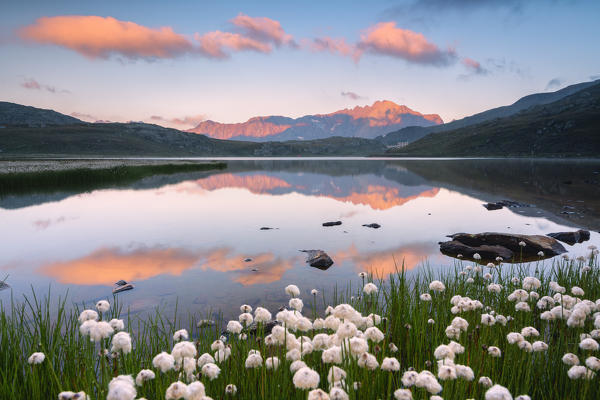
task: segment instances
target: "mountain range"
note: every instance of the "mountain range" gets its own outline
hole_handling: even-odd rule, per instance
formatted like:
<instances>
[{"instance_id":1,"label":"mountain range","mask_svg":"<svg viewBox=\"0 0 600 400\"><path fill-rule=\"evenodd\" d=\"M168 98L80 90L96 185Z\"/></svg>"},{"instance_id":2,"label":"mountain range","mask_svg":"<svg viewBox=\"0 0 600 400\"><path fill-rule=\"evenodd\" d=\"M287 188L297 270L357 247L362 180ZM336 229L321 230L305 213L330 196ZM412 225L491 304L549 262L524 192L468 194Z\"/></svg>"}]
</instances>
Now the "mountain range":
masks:
<instances>
[{"instance_id":1,"label":"mountain range","mask_svg":"<svg viewBox=\"0 0 600 400\"><path fill-rule=\"evenodd\" d=\"M170 157L227 156L261 157L266 156L365 156L372 155L446 157L461 156L574 156L597 157L600 153L600 80L570 86L555 92L534 94L522 98L511 105L493 109L459 120L444 124L436 114L424 115L389 101L378 101L371 106L357 107L328 114L308 116L296 119L281 117L257 117L248 121L243 135L229 136L231 140L219 139L194 132L187 132L146 123L89 123L52 111L0 101L0 157L127 156L166 156ZM212 134L226 136L236 132L235 124L222 124L206 121L198 126L217 126ZM409 126L387 133L393 126L418 123L422 126Z\"/></svg>"},{"instance_id":2,"label":"mountain range","mask_svg":"<svg viewBox=\"0 0 600 400\"><path fill-rule=\"evenodd\" d=\"M402 128L410 126L431 126L444 123L438 114L422 114L403 105L399 105L391 101L375 101L371 106L358 106L351 109L345 109L328 114L307 115L296 119L282 116L268 116L254 117L243 123L226 124L208 120L202 122L188 132L204 134L212 138L257 141L276 141L321 139L333 136L371 138Z\"/></svg>"}]
</instances>

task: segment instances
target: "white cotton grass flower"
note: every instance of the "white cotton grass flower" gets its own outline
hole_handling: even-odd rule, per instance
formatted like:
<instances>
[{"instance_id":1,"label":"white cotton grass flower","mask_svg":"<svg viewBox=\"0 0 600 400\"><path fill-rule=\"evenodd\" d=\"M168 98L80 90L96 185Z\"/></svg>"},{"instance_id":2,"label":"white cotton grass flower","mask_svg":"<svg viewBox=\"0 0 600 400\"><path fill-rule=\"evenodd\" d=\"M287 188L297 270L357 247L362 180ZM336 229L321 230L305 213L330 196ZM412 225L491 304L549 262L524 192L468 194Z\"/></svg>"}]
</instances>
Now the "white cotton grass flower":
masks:
<instances>
[{"instance_id":1,"label":"white cotton grass flower","mask_svg":"<svg viewBox=\"0 0 600 400\"><path fill-rule=\"evenodd\" d=\"M577 366L572 366L567 372L568 377L572 380L583 379L592 379L595 375L595 373L589 369L584 366L583 366L575 365Z\"/></svg>"},{"instance_id":2,"label":"white cotton grass flower","mask_svg":"<svg viewBox=\"0 0 600 400\"><path fill-rule=\"evenodd\" d=\"M385 337L383 333L379 328L375 327L369 327L371 328L367 328L364 332L364 336L368 339L376 343L383 341Z\"/></svg>"},{"instance_id":3,"label":"white cotton grass flower","mask_svg":"<svg viewBox=\"0 0 600 400\"><path fill-rule=\"evenodd\" d=\"M87 321L92 320L97 321L99 317L98 313L95 311L90 309L86 309L81 312L78 318L78 321L82 324Z\"/></svg>"},{"instance_id":4,"label":"white cotton grass flower","mask_svg":"<svg viewBox=\"0 0 600 400\"><path fill-rule=\"evenodd\" d=\"M473 259L477 260L481 260L481 255L478 253L474 253L472 257L473 257Z\"/></svg>"},{"instance_id":5,"label":"white cotton grass flower","mask_svg":"<svg viewBox=\"0 0 600 400\"><path fill-rule=\"evenodd\" d=\"M127 332L117 332L112 338L111 345L112 343L111 352L121 352L124 354L129 354L132 350L132 342L130 334Z\"/></svg>"},{"instance_id":6,"label":"white cotton grass flower","mask_svg":"<svg viewBox=\"0 0 600 400\"><path fill-rule=\"evenodd\" d=\"M400 365L397 359L393 357L387 357L382 360L381 367L381 369L385 371L399 371L400 369Z\"/></svg>"},{"instance_id":7,"label":"white cotton grass flower","mask_svg":"<svg viewBox=\"0 0 600 400\"><path fill-rule=\"evenodd\" d=\"M231 353L231 348L228 346L218 350L214 353L214 359L210 360L209 359L205 359L203 363L204 364L208 362L212 362L214 363L216 362L221 363L225 361L230 357ZM198 359L198 364L200 361L200 359Z\"/></svg>"},{"instance_id":8,"label":"white cotton grass flower","mask_svg":"<svg viewBox=\"0 0 600 400\"><path fill-rule=\"evenodd\" d=\"M175 344L171 352L171 354L178 362L182 360L186 357L196 358L197 352L194 343L187 341L182 341Z\"/></svg>"},{"instance_id":9,"label":"white cotton grass flower","mask_svg":"<svg viewBox=\"0 0 600 400\"><path fill-rule=\"evenodd\" d=\"M264 323L269 322L272 318L272 316L270 312L266 309L262 307L257 307L255 311L254 312L254 320L258 323Z\"/></svg>"},{"instance_id":10,"label":"white cotton grass flower","mask_svg":"<svg viewBox=\"0 0 600 400\"><path fill-rule=\"evenodd\" d=\"M430 371L424 370L418 374L415 382L415 386L420 388L424 388L431 394L435 394L439 393L442 389L442 387L433 374Z\"/></svg>"},{"instance_id":11,"label":"white cotton grass flower","mask_svg":"<svg viewBox=\"0 0 600 400\"><path fill-rule=\"evenodd\" d=\"M212 363L208 363L204 365L203 365L201 369L201 373L205 376L212 380L216 379L219 375L221 371L221 370L216 364Z\"/></svg>"},{"instance_id":12,"label":"white cotton grass flower","mask_svg":"<svg viewBox=\"0 0 600 400\"><path fill-rule=\"evenodd\" d=\"M115 330L113 331L121 331L125 329L124 321L121 319L111 319L109 322L110 326Z\"/></svg>"},{"instance_id":13,"label":"white cotton grass flower","mask_svg":"<svg viewBox=\"0 0 600 400\"><path fill-rule=\"evenodd\" d=\"M349 396L348 395L342 388L338 387L334 387L329 391L329 396L331 400L349 400Z\"/></svg>"},{"instance_id":14,"label":"white cotton grass flower","mask_svg":"<svg viewBox=\"0 0 600 400\"><path fill-rule=\"evenodd\" d=\"M226 395L235 395L237 392L237 386L233 384L229 384L225 387L225 391Z\"/></svg>"},{"instance_id":15,"label":"white cotton grass flower","mask_svg":"<svg viewBox=\"0 0 600 400\"><path fill-rule=\"evenodd\" d=\"M165 395L165 400L176 400L188 397L188 388L186 384L182 382L178 381L172 383L167 389Z\"/></svg>"},{"instance_id":16,"label":"white cotton grass flower","mask_svg":"<svg viewBox=\"0 0 600 400\"><path fill-rule=\"evenodd\" d=\"M245 367L248 369L261 367L263 360L260 354L256 353L252 353L247 356L245 363Z\"/></svg>"},{"instance_id":17,"label":"white cotton grass flower","mask_svg":"<svg viewBox=\"0 0 600 400\"><path fill-rule=\"evenodd\" d=\"M567 365L573 366L574 365L579 365L580 363L578 356L572 353L565 353L562 358L562 362Z\"/></svg>"},{"instance_id":18,"label":"white cotton grass flower","mask_svg":"<svg viewBox=\"0 0 600 400\"><path fill-rule=\"evenodd\" d=\"M173 336L173 340L177 342L184 340L188 340L189 339L189 335L187 330L185 329L180 329L175 332Z\"/></svg>"},{"instance_id":19,"label":"white cotton grass flower","mask_svg":"<svg viewBox=\"0 0 600 400\"><path fill-rule=\"evenodd\" d=\"M453 359L455 358L455 354L453 350L450 346L446 345L439 345L434 351L434 357L438 360L449 359Z\"/></svg>"},{"instance_id":20,"label":"white cotton grass flower","mask_svg":"<svg viewBox=\"0 0 600 400\"><path fill-rule=\"evenodd\" d=\"M285 293L289 295L291 297L298 297L300 293L298 286L292 284L285 287Z\"/></svg>"},{"instance_id":21,"label":"white cotton grass flower","mask_svg":"<svg viewBox=\"0 0 600 400\"><path fill-rule=\"evenodd\" d=\"M481 315L481 322L483 325L492 326L496 323L496 318L492 315L485 313Z\"/></svg>"},{"instance_id":22,"label":"white cotton grass flower","mask_svg":"<svg viewBox=\"0 0 600 400\"><path fill-rule=\"evenodd\" d=\"M479 378L478 383L482 386L488 388L492 387L493 383L491 379L489 377L483 376Z\"/></svg>"},{"instance_id":23,"label":"white cotton grass flower","mask_svg":"<svg viewBox=\"0 0 600 400\"><path fill-rule=\"evenodd\" d=\"M33 352L28 359L28 363L31 365L37 364L41 364L45 359L45 354L41 352Z\"/></svg>"},{"instance_id":24,"label":"white cotton grass flower","mask_svg":"<svg viewBox=\"0 0 600 400\"><path fill-rule=\"evenodd\" d=\"M412 392L408 389L398 389L393 393L395 400L411 400L413 399L412 394Z\"/></svg>"},{"instance_id":25,"label":"white cotton grass flower","mask_svg":"<svg viewBox=\"0 0 600 400\"><path fill-rule=\"evenodd\" d=\"M328 364L332 363L337 364L341 364L342 362L342 354L341 347L337 346L333 346L321 352L323 353L321 358L323 363Z\"/></svg>"},{"instance_id":26,"label":"white cotton grass flower","mask_svg":"<svg viewBox=\"0 0 600 400\"><path fill-rule=\"evenodd\" d=\"M528 276L523 279L522 285L523 289L527 291L536 290L540 288L541 286L541 282L538 278Z\"/></svg>"},{"instance_id":27,"label":"white cotton grass flower","mask_svg":"<svg viewBox=\"0 0 600 400\"><path fill-rule=\"evenodd\" d=\"M445 284L438 280L433 280L429 285L429 289L435 292L442 292L446 289Z\"/></svg>"},{"instance_id":28,"label":"white cotton grass flower","mask_svg":"<svg viewBox=\"0 0 600 400\"><path fill-rule=\"evenodd\" d=\"M487 390L485 394L485 400L514 400L508 389L500 385L496 384Z\"/></svg>"},{"instance_id":29,"label":"white cotton grass flower","mask_svg":"<svg viewBox=\"0 0 600 400\"><path fill-rule=\"evenodd\" d=\"M531 397L528 395L520 395L514 398L516 399L513 400L531 400Z\"/></svg>"},{"instance_id":30,"label":"white cotton grass flower","mask_svg":"<svg viewBox=\"0 0 600 400\"><path fill-rule=\"evenodd\" d=\"M420 299L427 302L432 301L432 298L430 294L428 293L423 293L420 295Z\"/></svg>"},{"instance_id":31,"label":"white cotton grass flower","mask_svg":"<svg viewBox=\"0 0 600 400\"><path fill-rule=\"evenodd\" d=\"M330 400L329 394L321 389L317 388L319 389L314 389L309 392L308 395L307 400Z\"/></svg>"},{"instance_id":32,"label":"white cotton grass flower","mask_svg":"<svg viewBox=\"0 0 600 400\"><path fill-rule=\"evenodd\" d=\"M371 282L368 283L363 286L363 292L368 295L370 295L376 293L377 293L378 289L376 285Z\"/></svg>"},{"instance_id":33,"label":"white cotton grass flower","mask_svg":"<svg viewBox=\"0 0 600 400\"><path fill-rule=\"evenodd\" d=\"M289 302L289 306L299 312L302 312L303 306L303 301L299 298L291 298Z\"/></svg>"},{"instance_id":34,"label":"white cotton grass flower","mask_svg":"<svg viewBox=\"0 0 600 400\"><path fill-rule=\"evenodd\" d=\"M108 392L105 400L134 400L137 394L133 378L129 375L120 375L110 380L108 387Z\"/></svg>"},{"instance_id":35,"label":"white cotton grass flower","mask_svg":"<svg viewBox=\"0 0 600 400\"><path fill-rule=\"evenodd\" d=\"M583 350L592 351L598 351L599 347L600 347L597 341L591 338L587 338L582 340L579 344L579 348Z\"/></svg>"},{"instance_id":36,"label":"white cotton grass flower","mask_svg":"<svg viewBox=\"0 0 600 400\"><path fill-rule=\"evenodd\" d=\"M226 329L229 333L238 334L242 331L243 327L240 323L240 322L233 320L232 320L228 322Z\"/></svg>"},{"instance_id":37,"label":"white cotton grass flower","mask_svg":"<svg viewBox=\"0 0 600 400\"><path fill-rule=\"evenodd\" d=\"M492 346L488 347L488 354L493 357L500 357L502 353L501 354L501 350L497 347L495 346Z\"/></svg>"},{"instance_id":38,"label":"white cotton grass flower","mask_svg":"<svg viewBox=\"0 0 600 400\"><path fill-rule=\"evenodd\" d=\"M349 321L344 321L346 322L341 323L338 328L336 332L336 333L338 337L343 339L344 338L354 337L357 333L357 329L356 325Z\"/></svg>"},{"instance_id":39,"label":"white cotton grass flower","mask_svg":"<svg viewBox=\"0 0 600 400\"><path fill-rule=\"evenodd\" d=\"M252 324L254 320L254 317L249 313L243 313L239 315L238 319L240 323L247 327L248 326Z\"/></svg>"},{"instance_id":40,"label":"white cotton grass flower","mask_svg":"<svg viewBox=\"0 0 600 400\"><path fill-rule=\"evenodd\" d=\"M159 370L164 373L175 368L175 361L174 357L170 354L166 352L161 352L153 358L152 365Z\"/></svg>"},{"instance_id":41,"label":"white cotton grass flower","mask_svg":"<svg viewBox=\"0 0 600 400\"><path fill-rule=\"evenodd\" d=\"M293 382L295 387L299 389L314 389L318 386L320 379L319 374L315 371L307 367L302 367L295 372L293 378Z\"/></svg>"},{"instance_id":42,"label":"white cotton grass flower","mask_svg":"<svg viewBox=\"0 0 600 400\"><path fill-rule=\"evenodd\" d=\"M211 350L214 351L225 348L225 345L223 341L219 339L217 340L215 340L211 345Z\"/></svg>"},{"instance_id":43,"label":"white cotton grass flower","mask_svg":"<svg viewBox=\"0 0 600 400\"><path fill-rule=\"evenodd\" d=\"M509 343L510 344L517 344L520 342L525 340L523 335L521 333L515 332L509 332L511 333L507 334L507 340Z\"/></svg>"},{"instance_id":44,"label":"white cotton grass flower","mask_svg":"<svg viewBox=\"0 0 600 400\"><path fill-rule=\"evenodd\" d=\"M365 352L358 358L357 363L359 367L365 368L371 370L371 371L376 369L380 366L375 356L369 353Z\"/></svg>"},{"instance_id":45,"label":"white cotton grass flower","mask_svg":"<svg viewBox=\"0 0 600 400\"><path fill-rule=\"evenodd\" d=\"M536 341L532 343L532 348L534 352L538 352L545 351L548 349L548 345L544 342L542 341Z\"/></svg>"},{"instance_id":46,"label":"white cotton grass flower","mask_svg":"<svg viewBox=\"0 0 600 400\"><path fill-rule=\"evenodd\" d=\"M431 319L428 319L427 323L431 325L435 324L435 320Z\"/></svg>"},{"instance_id":47,"label":"white cotton grass flower","mask_svg":"<svg viewBox=\"0 0 600 400\"><path fill-rule=\"evenodd\" d=\"M76 393L71 391L63 391L58 394L58 400L90 400L90 398L85 392L81 391Z\"/></svg>"},{"instance_id":48,"label":"white cotton grass flower","mask_svg":"<svg viewBox=\"0 0 600 400\"><path fill-rule=\"evenodd\" d=\"M106 300L101 300L96 303L96 310L97 308L98 312L103 313L107 312L110 308L110 303Z\"/></svg>"},{"instance_id":49,"label":"white cotton grass flower","mask_svg":"<svg viewBox=\"0 0 600 400\"><path fill-rule=\"evenodd\" d=\"M527 244L523 241L521 241L517 244L521 247L525 247L526 245Z\"/></svg>"},{"instance_id":50,"label":"white cotton grass flower","mask_svg":"<svg viewBox=\"0 0 600 400\"><path fill-rule=\"evenodd\" d=\"M446 380L453 380L457 379L456 368L452 365L447 365L441 364L443 365L439 365L438 372L438 378L445 381Z\"/></svg>"},{"instance_id":51,"label":"white cotton grass flower","mask_svg":"<svg viewBox=\"0 0 600 400\"><path fill-rule=\"evenodd\" d=\"M580 296L578 297L584 296L584 290L577 286L573 286L571 289L571 293L575 296Z\"/></svg>"},{"instance_id":52,"label":"white cotton grass flower","mask_svg":"<svg viewBox=\"0 0 600 400\"><path fill-rule=\"evenodd\" d=\"M290 372L293 374L297 371L302 368L307 367L306 363L305 362L300 360L295 360L297 361L293 361L290 365Z\"/></svg>"},{"instance_id":53,"label":"white cotton grass flower","mask_svg":"<svg viewBox=\"0 0 600 400\"><path fill-rule=\"evenodd\" d=\"M251 313L253 309L250 305L246 304L244 304L240 306L240 312L243 313Z\"/></svg>"},{"instance_id":54,"label":"white cotton grass flower","mask_svg":"<svg viewBox=\"0 0 600 400\"><path fill-rule=\"evenodd\" d=\"M414 385L415 385L417 379L419 374L415 371L410 370L412 371L405 371L401 379L402 383L405 387L410 387Z\"/></svg>"},{"instance_id":55,"label":"white cotton grass flower","mask_svg":"<svg viewBox=\"0 0 600 400\"><path fill-rule=\"evenodd\" d=\"M110 337L114 332L114 330L109 323L104 321L94 323L90 328L89 331L90 340L93 342L99 342L103 339Z\"/></svg>"},{"instance_id":56,"label":"white cotton grass flower","mask_svg":"<svg viewBox=\"0 0 600 400\"><path fill-rule=\"evenodd\" d=\"M208 353L205 353L198 357L197 364L197 366L200 368L204 365L208 363L215 363L215 360L212 355ZM216 351L223 351L223 349L220 349Z\"/></svg>"},{"instance_id":57,"label":"white cotton grass flower","mask_svg":"<svg viewBox=\"0 0 600 400\"><path fill-rule=\"evenodd\" d=\"M135 379L136 385L139 386L143 386L144 383L151 380L155 379L155 373L151 370L147 369L144 369L140 370Z\"/></svg>"},{"instance_id":58,"label":"white cotton grass flower","mask_svg":"<svg viewBox=\"0 0 600 400\"><path fill-rule=\"evenodd\" d=\"M205 387L203 383L199 381L195 381L187 385L188 398L187 396L184 400L205 400L207 399L205 389Z\"/></svg>"},{"instance_id":59,"label":"white cotton grass flower","mask_svg":"<svg viewBox=\"0 0 600 400\"><path fill-rule=\"evenodd\" d=\"M267 369L270 369L277 370L280 364L280 361L278 357L272 356L274 357L268 357L265 362L265 365Z\"/></svg>"},{"instance_id":60,"label":"white cotton grass flower","mask_svg":"<svg viewBox=\"0 0 600 400\"><path fill-rule=\"evenodd\" d=\"M458 378L462 378L468 381L472 381L474 378L474 374L473 370L469 367L464 365L456 364L455 366L456 374Z\"/></svg>"},{"instance_id":61,"label":"white cotton grass flower","mask_svg":"<svg viewBox=\"0 0 600 400\"><path fill-rule=\"evenodd\" d=\"M522 301L515 304L515 309L516 311L529 312L531 311L531 309L528 303Z\"/></svg>"},{"instance_id":62,"label":"white cotton grass flower","mask_svg":"<svg viewBox=\"0 0 600 400\"><path fill-rule=\"evenodd\" d=\"M596 371L600 370L600 359L596 357L592 356L586 358L585 363L587 367L591 370Z\"/></svg>"}]
</instances>

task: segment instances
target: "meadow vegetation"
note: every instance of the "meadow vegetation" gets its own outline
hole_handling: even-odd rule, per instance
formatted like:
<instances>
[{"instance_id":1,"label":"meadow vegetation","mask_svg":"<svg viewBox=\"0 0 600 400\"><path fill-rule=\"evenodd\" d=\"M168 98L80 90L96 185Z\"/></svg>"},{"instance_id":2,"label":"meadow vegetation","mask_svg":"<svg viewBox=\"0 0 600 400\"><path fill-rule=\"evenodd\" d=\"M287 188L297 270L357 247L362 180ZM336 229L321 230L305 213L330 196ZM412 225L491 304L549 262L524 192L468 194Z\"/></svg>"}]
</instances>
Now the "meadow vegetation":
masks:
<instances>
[{"instance_id":1,"label":"meadow vegetation","mask_svg":"<svg viewBox=\"0 0 600 400\"><path fill-rule=\"evenodd\" d=\"M478 265L464 260L438 272L425 268L410 275L402 268L382 281L362 272L357 279L361 290L327 293L291 285L283 288L290 297L289 307L281 311L264 309L258 305L241 305L238 321L209 321L196 314L183 319L158 313L132 317L119 297L97 303L95 307L71 306L63 296L56 307L50 293L0 303L0 398L55 399L206 399L489 399L598 399L600 320L600 265L593 245L587 258L554 258L550 263Z\"/></svg>"}]
</instances>

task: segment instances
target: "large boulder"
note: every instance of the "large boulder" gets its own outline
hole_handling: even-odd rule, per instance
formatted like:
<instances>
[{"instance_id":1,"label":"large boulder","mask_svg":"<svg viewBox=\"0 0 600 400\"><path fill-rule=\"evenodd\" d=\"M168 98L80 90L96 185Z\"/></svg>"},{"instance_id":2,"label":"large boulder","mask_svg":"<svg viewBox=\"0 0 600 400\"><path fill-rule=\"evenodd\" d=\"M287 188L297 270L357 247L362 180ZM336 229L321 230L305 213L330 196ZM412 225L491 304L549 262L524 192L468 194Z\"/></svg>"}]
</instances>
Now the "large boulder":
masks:
<instances>
[{"instance_id":1,"label":"large boulder","mask_svg":"<svg viewBox=\"0 0 600 400\"><path fill-rule=\"evenodd\" d=\"M317 268L325 270L329 268L334 262L327 253L322 250L300 250L303 252L307 253L307 258L306 262L311 266Z\"/></svg>"},{"instance_id":2,"label":"large boulder","mask_svg":"<svg viewBox=\"0 0 600 400\"><path fill-rule=\"evenodd\" d=\"M530 235L490 232L485 232L476 234L462 233L457 233L449 236L452 240L448 242L440 242L440 249L444 254L455 256L459 254L470 258L473 254L478 253L485 260L492 260L497 257L501 257L506 261L526 261L530 259L539 259L539 251L543 252L545 258L552 257L566 252L565 248L555 239L547 236L537 235Z\"/></svg>"},{"instance_id":3,"label":"large boulder","mask_svg":"<svg viewBox=\"0 0 600 400\"><path fill-rule=\"evenodd\" d=\"M579 230L572 232L563 232L549 233L546 235L555 239L568 244L573 245L577 243L581 243L590 239L590 232L586 230Z\"/></svg>"}]
</instances>

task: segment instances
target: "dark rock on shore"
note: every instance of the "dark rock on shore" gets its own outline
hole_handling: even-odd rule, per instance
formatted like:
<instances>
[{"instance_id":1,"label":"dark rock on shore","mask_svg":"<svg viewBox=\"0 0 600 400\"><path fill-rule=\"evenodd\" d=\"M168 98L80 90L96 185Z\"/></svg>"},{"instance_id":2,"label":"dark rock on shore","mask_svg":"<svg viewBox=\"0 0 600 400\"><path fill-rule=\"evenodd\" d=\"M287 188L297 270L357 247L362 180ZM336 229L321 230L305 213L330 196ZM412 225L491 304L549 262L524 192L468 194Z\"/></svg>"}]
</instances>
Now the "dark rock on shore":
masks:
<instances>
[{"instance_id":1,"label":"dark rock on shore","mask_svg":"<svg viewBox=\"0 0 600 400\"><path fill-rule=\"evenodd\" d=\"M322 250L299 250L306 253L307 253L307 258L306 262L311 266L317 268L325 270L329 268L334 262L327 253Z\"/></svg>"},{"instance_id":2,"label":"dark rock on shore","mask_svg":"<svg viewBox=\"0 0 600 400\"><path fill-rule=\"evenodd\" d=\"M557 240L568 244L573 245L577 243L581 243L590 239L590 232L586 230L578 230L573 232L564 232L548 233L547 236L551 237Z\"/></svg>"},{"instance_id":3,"label":"dark rock on shore","mask_svg":"<svg viewBox=\"0 0 600 400\"><path fill-rule=\"evenodd\" d=\"M322 225L322 226L327 227L342 225L342 222L340 221L332 221L328 222L324 222Z\"/></svg>"},{"instance_id":4,"label":"dark rock on shore","mask_svg":"<svg viewBox=\"0 0 600 400\"><path fill-rule=\"evenodd\" d=\"M547 236L537 235L530 235L490 232L486 232L476 234L460 233L449 235L452 240L447 242L440 242L440 251L445 254L456 257L459 253L466 257L471 258L477 252L483 260L493 260L497 257L501 257L506 261L521 261L521 256L525 262L528 259L540 259L539 252L543 252L545 258L553 257L567 251L556 239ZM525 246L519 244L524 242Z\"/></svg>"},{"instance_id":5,"label":"dark rock on shore","mask_svg":"<svg viewBox=\"0 0 600 400\"><path fill-rule=\"evenodd\" d=\"M362 226L370 228L377 229L381 227L381 225L377 223L372 223L368 224L363 224Z\"/></svg>"}]
</instances>

